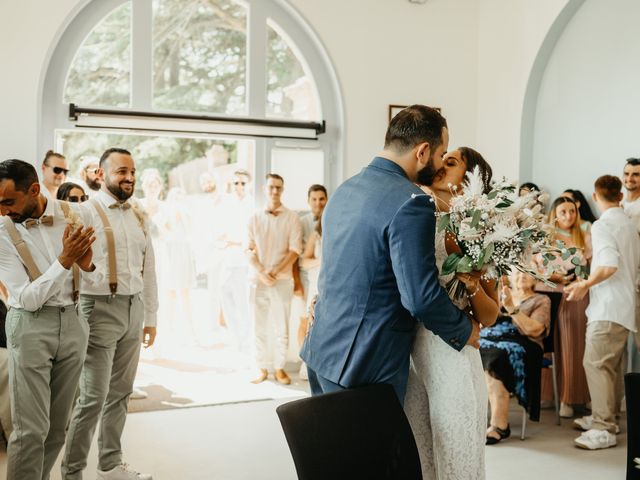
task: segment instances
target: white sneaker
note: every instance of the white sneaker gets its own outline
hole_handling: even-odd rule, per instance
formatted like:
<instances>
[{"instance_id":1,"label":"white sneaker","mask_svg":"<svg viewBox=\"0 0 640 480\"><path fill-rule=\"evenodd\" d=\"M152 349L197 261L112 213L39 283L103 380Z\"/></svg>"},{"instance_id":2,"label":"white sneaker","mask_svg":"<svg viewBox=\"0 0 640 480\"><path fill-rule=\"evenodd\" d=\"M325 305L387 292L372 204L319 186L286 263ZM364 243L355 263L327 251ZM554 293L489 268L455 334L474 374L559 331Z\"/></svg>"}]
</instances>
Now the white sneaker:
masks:
<instances>
[{"instance_id":1,"label":"white sneaker","mask_svg":"<svg viewBox=\"0 0 640 480\"><path fill-rule=\"evenodd\" d=\"M604 449L616 446L617 444L616 436L605 430L590 429L582 434L574 440L575 443L578 447L590 450Z\"/></svg>"},{"instance_id":2,"label":"white sneaker","mask_svg":"<svg viewBox=\"0 0 640 480\"><path fill-rule=\"evenodd\" d=\"M571 418L574 416L574 412L573 408L569 405L567 404L561 403L559 413L560 417L565 418Z\"/></svg>"},{"instance_id":3,"label":"white sneaker","mask_svg":"<svg viewBox=\"0 0 640 480\"><path fill-rule=\"evenodd\" d=\"M109 471L105 471L97 470L97 480L152 480L152 476L148 474L144 474L134 471L127 463L120 465Z\"/></svg>"},{"instance_id":4,"label":"white sneaker","mask_svg":"<svg viewBox=\"0 0 640 480\"><path fill-rule=\"evenodd\" d=\"M136 388L134 388L129 398L133 400L141 399L145 399L148 398L148 393L140 389Z\"/></svg>"},{"instance_id":5,"label":"white sneaker","mask_svg":"<svg viewBox=\"0 0 640 480\"><path fill-rule=\"evenodd\" d=\"M586 431L593 429L593 415L588 415L590 416L585 416L574 420L574 424L581 430ZM620 428L617 424L615 430L617 435L620 433Z\"/></svg>"}]
</instances>

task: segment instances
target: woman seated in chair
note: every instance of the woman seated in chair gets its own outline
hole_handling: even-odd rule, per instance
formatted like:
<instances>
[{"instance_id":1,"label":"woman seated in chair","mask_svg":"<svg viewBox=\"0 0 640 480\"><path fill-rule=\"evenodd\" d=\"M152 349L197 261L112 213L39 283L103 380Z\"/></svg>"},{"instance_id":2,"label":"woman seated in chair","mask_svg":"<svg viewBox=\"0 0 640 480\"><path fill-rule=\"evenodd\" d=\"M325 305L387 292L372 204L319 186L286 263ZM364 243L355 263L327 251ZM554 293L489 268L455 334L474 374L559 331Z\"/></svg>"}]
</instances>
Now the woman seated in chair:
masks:
<instances>
[{"instance_id":1,"label":"woman seated in chair","mask_svg":"<svg viewBox=\"0 0 640 480\"><path fill-rule=\"evenodd\" d=\"M516 396L520 405L526 409L531 419L535 421L539 420L540 400L540 374L543 352L543 339L549 334L551 301L548 296L534 292L536 280L529 275L517 271L511 278L513 285L502 285L501 301L503 316L499 317L495 325L481 330L480 348L488 389L491 412L490 426L487 431L486 440L487 445L492 445L509 436L510 432L508 421L509 399L511 393Z\"/></svg>"}]
</instances>

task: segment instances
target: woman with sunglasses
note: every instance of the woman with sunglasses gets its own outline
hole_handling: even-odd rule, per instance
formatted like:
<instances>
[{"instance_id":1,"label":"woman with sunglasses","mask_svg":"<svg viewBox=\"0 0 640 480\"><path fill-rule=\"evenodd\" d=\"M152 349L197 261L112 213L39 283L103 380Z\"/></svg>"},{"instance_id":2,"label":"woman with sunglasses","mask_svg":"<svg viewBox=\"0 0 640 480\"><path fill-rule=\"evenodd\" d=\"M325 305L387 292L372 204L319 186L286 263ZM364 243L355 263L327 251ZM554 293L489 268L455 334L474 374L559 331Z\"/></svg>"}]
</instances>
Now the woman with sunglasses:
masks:
<instances>
[{"instance_id":1,"label":"woman with sunglasses","mask_svg":"<svg viewBox=\"0 0 640 480\"><path fill-rule=\"evenodd\" d=\"M87 201L89 197L85 193L82 187L75 183L71 182L66 182L61 185L58 189L57 194L57 199L69 202L76 203L81 203Z\"/></svg>"}]
</instances>

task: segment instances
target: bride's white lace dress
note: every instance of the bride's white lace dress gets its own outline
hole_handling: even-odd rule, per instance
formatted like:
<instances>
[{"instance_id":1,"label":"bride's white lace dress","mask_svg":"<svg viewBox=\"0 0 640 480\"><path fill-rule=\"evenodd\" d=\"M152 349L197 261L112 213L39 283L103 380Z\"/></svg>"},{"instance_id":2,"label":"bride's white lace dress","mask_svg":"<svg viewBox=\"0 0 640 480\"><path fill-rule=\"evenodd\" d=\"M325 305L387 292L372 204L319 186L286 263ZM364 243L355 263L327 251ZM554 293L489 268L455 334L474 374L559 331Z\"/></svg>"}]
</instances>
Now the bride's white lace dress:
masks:
<instances>
[{"instance_id":1,"label":"bride's white lace dress","mask_svg":"<svg viewBox=\"0 0 640 480\"><path fill-rule=\"evenodd\" d=\"M454 349L419 323L411 356L411 365L405 403L405 409L414 434L420 455L424 480L456 480L485 479L484 453L487 421L487 392L481 358L477 349L466 345L460 353ZM436 261L439 271L447 255L445 245L444 233L437 233L435 241ZM459 308L467 307L468 301L465 297L464 302L455 302ZM443 286L452 276L439 277Z\"/></svg>"}]
</instances>

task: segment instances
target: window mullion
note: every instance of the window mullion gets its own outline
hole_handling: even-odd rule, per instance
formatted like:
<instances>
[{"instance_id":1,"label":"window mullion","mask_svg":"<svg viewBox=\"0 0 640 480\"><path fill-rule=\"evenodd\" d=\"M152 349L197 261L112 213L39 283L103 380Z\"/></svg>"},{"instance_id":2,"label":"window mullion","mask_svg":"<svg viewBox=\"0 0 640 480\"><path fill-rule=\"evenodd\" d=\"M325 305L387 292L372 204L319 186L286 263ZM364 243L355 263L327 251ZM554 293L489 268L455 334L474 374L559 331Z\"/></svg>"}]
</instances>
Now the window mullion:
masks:
<instances>
[{"instance_id":1,"label":"window mullion","mask_svg":"<svg viewBox=\"0 0 640 480\"><path fill-rule=\"evenodd\" d=\"M152 0L132 0L132 23L131 88L131 107L135 110L141 109L146 110L152 110L153 84L153 9Z\"/></svg>"},{"instance_id":2,"label":"window mullion","mask_svg":"<svg viewBox=\"0 0 640 480\"><path fill-rule=\"evenodd\" d=\"M267 80L266 65L266 60L267 54L266 50L267 34L266 24L267 14L267 6L264 1L257 0L250 3L247 33L247 63L248 114L253 118L261 118L265 117L266 107Z\"/></svg>"}]
</instances>

